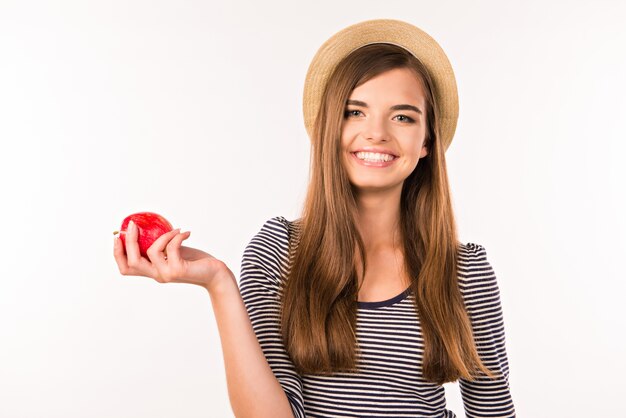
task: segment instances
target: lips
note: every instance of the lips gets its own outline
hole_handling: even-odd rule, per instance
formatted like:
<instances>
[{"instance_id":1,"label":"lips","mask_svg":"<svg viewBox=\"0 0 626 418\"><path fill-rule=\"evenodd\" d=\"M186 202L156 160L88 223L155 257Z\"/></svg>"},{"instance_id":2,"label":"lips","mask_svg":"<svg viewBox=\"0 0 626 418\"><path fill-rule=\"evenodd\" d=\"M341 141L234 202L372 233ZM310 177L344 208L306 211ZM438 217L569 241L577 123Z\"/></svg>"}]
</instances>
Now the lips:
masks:
<instances>
[{"instance_id":1,"label":"lips","mask_svg":"<svg viewBox=\"0 0 626 418\"><path fill-rule=\"evenodd\" d=\"M362 160L357 157L355 152L351 153L352 157L358 164L369 167L387 167L395 163L395 161L399 158L394 156L393 160L387 161L372 161Z\"/></svg>"},{"instance_id":2,"label":"lips","mask_svg":"<svg viewBox=\"0 0 626 418\"><path fill-rule=\"evenodd\" d=\"M354 150L353 153L362 152L378 153L391 155L396 158L399 156L393 152L393 151L381 148L371 147L372 148L369 147L365 148Z\"/></svg>"}]
</instances>

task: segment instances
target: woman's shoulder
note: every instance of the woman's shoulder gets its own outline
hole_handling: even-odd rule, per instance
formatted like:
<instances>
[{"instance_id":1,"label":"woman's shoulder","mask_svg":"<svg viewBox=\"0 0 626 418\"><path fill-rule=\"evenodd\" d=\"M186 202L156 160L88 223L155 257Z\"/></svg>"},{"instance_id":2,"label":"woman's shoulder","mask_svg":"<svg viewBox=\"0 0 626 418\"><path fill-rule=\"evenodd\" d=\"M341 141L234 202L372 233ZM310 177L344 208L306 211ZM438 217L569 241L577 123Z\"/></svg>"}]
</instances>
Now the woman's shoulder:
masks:
<instances>
[{"instance_id":1,"label":"woman's shoulder","mask_svg":"<svg viewBox=\"0 0 626 418\"><path fill-rule=\"evenodd\" d=\"M281 263L288 256L290 249L294 248L299 236L301 221L298 219L291 221L280 215L268 218L252 238L247 246L262 250L265 254L265 258L271 258L275 261Z\"/></svg>"},{"instance_id":2,"label":"woman's shoulder","mask_svg":"<svg viewBox=\"0 0 626 418\"><path fill-rule=\"evenodd\" d=\"M487 260L487 256L485 247L479 244L471 242L463 243L458 241L458 258L459 264L463 264L464 267L475 267L479 265L484 265Z\"/></svg>"},{"instance_id":3,"label":"woman's shoulder","mask_svg":"<svg viewBox=\"0 0 626 418\"><path fill-rule=\"evenodd\" d=\"M487 252L484 246L473 242L459 243L458 249L457 268L460 289L464 295L480 293L498 293L498 287L495 273L491 264L487 256Z\"/></svg>"},{"instance_id":4,"label":"woman's shoulder","mask_svg":"<svg viewBox=\"0 0 626 418\"><path fill-rule=\"evenodd\" d=\"M458 274L458 283L475 335L484 333L486 329L490 330L494 327L501 327L503 322L499 286L493 269L489 260L484 246L469 242L459 246L459 254L457 266Z\"/></svg>"},{"instance_id":5,"label":"woman's shoulder","mask_svg":"<svg viewBox=\"0 0 626 418\"><path fill-rule=\"evenodd\" d=\"M256 288L261 287L273 291L277 290L281 281L283 271L286 267L289 254L291 231L298 227L294 223L281 216L275 216L266 220L249 241L244 250L241 265L241 271L240 288L247 289L250 285Z\"/></svg>"},{"instance_id":6,"label":"woman's shoulder","mask_svg":"<svg viewBox=\"0 0 626 418\"><path fill-rule=\"evenodd\" d=\"M291 221L280 215L279 215L270 218L265 221L257 235L270 237L284 241L289 239L296 235L300 230L301 222L301 218Z\"/></svg>"}]
</instances>

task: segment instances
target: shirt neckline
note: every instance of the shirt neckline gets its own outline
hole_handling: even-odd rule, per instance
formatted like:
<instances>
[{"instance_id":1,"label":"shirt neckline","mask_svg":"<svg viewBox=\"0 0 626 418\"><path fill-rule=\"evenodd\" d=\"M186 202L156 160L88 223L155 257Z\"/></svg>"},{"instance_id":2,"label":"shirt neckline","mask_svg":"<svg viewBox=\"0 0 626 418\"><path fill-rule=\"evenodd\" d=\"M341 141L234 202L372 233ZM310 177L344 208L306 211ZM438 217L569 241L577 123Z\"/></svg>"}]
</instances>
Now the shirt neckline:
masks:
<instances>
[{"instance_id":1,"label":"shirt neckline","mask_svg":"<svg viewBox=\"0 0 626 418\"><path fill-rule=\"evenodd\" d=\"M381 301L368 302L364 301L357 301L358 308L376 308L390 306L403 300L408 296L411 291L411 286L410 286L401 293L389 299Z\"/></svg>"}]
</instances>

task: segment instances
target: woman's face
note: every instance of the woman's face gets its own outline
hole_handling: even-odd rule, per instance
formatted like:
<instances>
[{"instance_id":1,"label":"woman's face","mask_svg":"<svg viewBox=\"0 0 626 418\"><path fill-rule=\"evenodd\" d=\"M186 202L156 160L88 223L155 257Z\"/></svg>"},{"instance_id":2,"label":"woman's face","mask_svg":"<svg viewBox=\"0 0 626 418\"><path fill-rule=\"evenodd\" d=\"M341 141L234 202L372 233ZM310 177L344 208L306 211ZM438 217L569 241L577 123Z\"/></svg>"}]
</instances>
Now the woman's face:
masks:
<instances>
[{"instance_id":1,"label":"woman's face","mask_svg":"<svg viewBox=\"0 0 626 418\"><path fill-rule=\"evenodd\" d=\"M360 192L375 192L401 188L404 181L416 167L420 158L427 154L427 149L423 145L426 133L426 116L424 91L415 73L405 67L386 71L354 89L350 94L343 119L341 146L343 163L352 185Z\"/></svg>"}]
</instances>

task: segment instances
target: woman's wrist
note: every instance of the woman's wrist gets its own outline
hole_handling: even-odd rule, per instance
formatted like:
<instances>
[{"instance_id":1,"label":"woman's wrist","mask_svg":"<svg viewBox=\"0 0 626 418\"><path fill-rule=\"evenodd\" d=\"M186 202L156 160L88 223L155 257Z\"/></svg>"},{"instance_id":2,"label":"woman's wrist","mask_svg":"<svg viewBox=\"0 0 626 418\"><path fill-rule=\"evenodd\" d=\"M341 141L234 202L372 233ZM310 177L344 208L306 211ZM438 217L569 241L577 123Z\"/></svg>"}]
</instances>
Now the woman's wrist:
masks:
<instances>
[{"instance_id":1,"label":"woman's wrist","mask_svg":"<svg viewBox=\"0 0 626 418\"><path fill-rule=\"evenodd\" d=\"M238 289L235 277L228 269L225 271L220 273L215 276L204 286L207 291L210 295L214 295L222 293L226 291L232 290L233 287Z\"/></svg>"}]
</instances>

